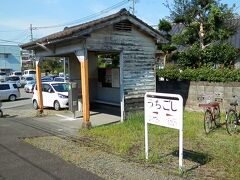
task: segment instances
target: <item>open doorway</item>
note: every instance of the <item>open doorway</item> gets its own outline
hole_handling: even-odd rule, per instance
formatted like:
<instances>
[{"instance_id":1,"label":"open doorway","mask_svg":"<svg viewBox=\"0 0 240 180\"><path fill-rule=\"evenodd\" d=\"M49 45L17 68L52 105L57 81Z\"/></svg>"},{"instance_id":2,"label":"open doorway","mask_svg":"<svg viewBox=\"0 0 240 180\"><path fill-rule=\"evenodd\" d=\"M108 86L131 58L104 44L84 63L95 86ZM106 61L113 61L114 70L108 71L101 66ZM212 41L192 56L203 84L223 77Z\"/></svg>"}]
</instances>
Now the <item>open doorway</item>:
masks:
<instances>
[{"instance_id":1,"label":"open doorway","mask_svg":"<svg viewBox=\"0 0 240 180\"><path fill-rule=\"evenodd\" d=\"M118 115L120 116L121 115L120 106L121 102L120 93L120 53L112 52L89 52L89 67L90 89L90 96L91 108L98 109L100 110L98 111L109 111L110 114Z\"/></svg>"}]
</instances>

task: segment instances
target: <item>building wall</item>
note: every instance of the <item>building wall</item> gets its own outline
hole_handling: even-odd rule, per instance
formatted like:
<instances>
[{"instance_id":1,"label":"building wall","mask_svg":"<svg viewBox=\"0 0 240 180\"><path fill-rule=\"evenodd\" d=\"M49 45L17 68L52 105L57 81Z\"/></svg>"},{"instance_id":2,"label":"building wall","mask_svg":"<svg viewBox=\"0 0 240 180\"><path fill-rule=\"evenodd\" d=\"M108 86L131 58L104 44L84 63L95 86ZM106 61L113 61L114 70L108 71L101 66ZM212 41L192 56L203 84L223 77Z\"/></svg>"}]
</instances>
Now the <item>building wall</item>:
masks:
<instances>
[{"instance_id":1,"label":"building wall","mask_svg":"<svg viewBox=\"0 0 240 180\"><path fill-rule=\"evenodd\" d=\"M143 109L143 104L144 94L149 91L156 91L155 76L155 52L156 48L154 40L150 37L139 30L133 26L132 31L128 32L122 31L118 31L114 30L112 26L110 26L92 33L90 38L87 38L86 45L87 43L87 49L93 51L118 51L121 55L120 61L121 66L122 78L122 86L124 94L125 113L136 110Z\"/></svg>"},{"instance_id":2,"label":"building wall","mask_svg":"<svg viewBox=\"0 0 240 180\"><path fill-rule=\"evenodd\" d=\"M19 46L11 45L0 45L0 69L2 70L7 69L11 69L13 71L21 71L21 61L20 52L20 48Z\"/></svg>"}]
</instances>

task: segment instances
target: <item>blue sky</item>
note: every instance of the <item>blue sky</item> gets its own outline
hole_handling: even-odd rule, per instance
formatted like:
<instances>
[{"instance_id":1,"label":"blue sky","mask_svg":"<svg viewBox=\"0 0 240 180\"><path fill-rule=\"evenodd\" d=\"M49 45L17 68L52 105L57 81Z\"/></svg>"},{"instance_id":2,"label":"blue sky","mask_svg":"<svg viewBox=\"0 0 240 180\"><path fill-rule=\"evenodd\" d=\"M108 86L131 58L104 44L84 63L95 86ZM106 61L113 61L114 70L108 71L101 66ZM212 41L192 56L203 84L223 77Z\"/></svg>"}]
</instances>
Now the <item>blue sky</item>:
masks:
<instances>
[{"instance_id":1,"label":"blue sky","mask_svg":"<svg viewBox=\"0 0 240 180\"><path fill-rule=\"evenodd\" d=\"M42 27L55 25L66 25L70 26L75 24L67 24L74 21L78 24L95 19L99 18L118 11L122 8L130 9L128 8L133 4L126 0L125 3L121 0L2 0L0 4L0 44L6 44L8 43L1 40L6 40L23 43L30 41L30 23L35 27ZM150 25L154 25L158 24L159 19L169 15L169 11L163 4L164 0L136 0L137 2L135 6L136 11L135 15ZM61 27L37 29L38 30L33 30L33 37L38 38L62 30L65 26L61 26ZM82 18L99 12L119 3L121 1L123 5L111 10L106 13L100 13L101 15L86 19L82 19ZM240 4L239 0L222 0L221 3L227 3L231 6L234 2L237 5L236 12L240 14ZM172 0L168 1L172 3Z\"/></svg>"}]
</instances>

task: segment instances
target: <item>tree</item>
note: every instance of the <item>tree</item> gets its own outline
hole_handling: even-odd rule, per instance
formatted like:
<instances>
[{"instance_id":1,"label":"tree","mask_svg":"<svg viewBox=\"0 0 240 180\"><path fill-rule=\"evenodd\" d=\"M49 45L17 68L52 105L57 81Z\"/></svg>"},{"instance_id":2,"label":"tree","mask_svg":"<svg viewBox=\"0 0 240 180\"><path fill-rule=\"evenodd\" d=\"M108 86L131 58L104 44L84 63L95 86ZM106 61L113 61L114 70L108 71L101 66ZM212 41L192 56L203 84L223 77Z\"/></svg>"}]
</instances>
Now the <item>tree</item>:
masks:
<instances>
[{"instance_id":1,"label":"tree","mask_svg":"<svg viewBox=\"0 0 240 180\"><path fill-rule=\"evenodd\" d=\"M171 55L173 51L175 51L177 49L176 46L172 45L171 38L172 40L172 37L170 33L171 29L172 31L172 26L170 22L165 19L162 19L159 21L158 28L161 32L162 30L163 35L168 42L168 43L163 44L159 44L158 47L158 49L163 51L164 53L164 62L163 64L165 68L167 60L169 56L170 55Z\"/></svg>"},{"instance_id":2,"label":"tree","mask_svg":"<svg viewBox=\"0 0 240 180\"><path fill-rule=\"evenodd\" d=\"M178 45L185 47L185 51L180 53L178 59L179 63L183 66L198 67L205 65L212 65L221 64L225 66L231 66L236 59L238 54L236 48L224 41L236 32L236 27L234 18L237 14L234 14L234 9L235 5L229 8L226 4L220 3L220 0L174 0L172 5L170 6L167 0L166 5L170 10L170 18L173 23L178 23L183 26L182 31L172 37L172 42Z\"/></svg>"},{"instance_id":3,"label":"tree","mask_svg":"<svg viewBox=\"0 0 240 180\"><path fill-rule=\"evenodd\" d=\"M58 74L59 72L63 72L64 67L63 66L63 60L62 62L61 58L57 57L52 57L54 58L47 58L43 60L42 65L43 71L48 72L50 72L52 74Z\"/></svg>"},{"instance_id":4,"label":"tree","mask_svg":"<svg viewBox=\"0 0 240 180\"><path fill-rule=\"evenodd\" d=\"M170 16L171 20L175 23L181 23L185 25L185 29L179 34L173 37L173 41L178 44L184 45L188 45L192 46L192 45L197 43L202 50L209 46L217 41L221 41L225 40L235 33L236 28L234 24L226 23L230 20L233 19L235 14L233 13L235 5L230 8L225 4L220 3L220 1L214 0L174 0L173 4L171 7L168 2L165 4L170 10Z\"/></svg>"}]
</instances>

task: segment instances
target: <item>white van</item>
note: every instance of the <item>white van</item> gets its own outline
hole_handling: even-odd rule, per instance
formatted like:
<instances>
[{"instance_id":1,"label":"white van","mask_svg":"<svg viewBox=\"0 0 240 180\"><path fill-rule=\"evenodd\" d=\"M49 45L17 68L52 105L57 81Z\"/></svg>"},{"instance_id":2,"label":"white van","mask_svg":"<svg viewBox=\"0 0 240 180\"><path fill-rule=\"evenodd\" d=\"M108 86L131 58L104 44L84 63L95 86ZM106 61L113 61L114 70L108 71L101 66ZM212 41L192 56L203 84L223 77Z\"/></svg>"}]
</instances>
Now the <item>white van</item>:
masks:
<instances>
[{"instance_id":1,"label":"white van","mask_svg":"<svg viewBox=\"0 0 240 180\"><path fill-rule=\"evenodd\" d=\"M29 77L30 76L35 78L36 74L36 70L32 69L28 69L30 70L24 70L23 75L23 77Z\"/></svg>"}]
</instances>

